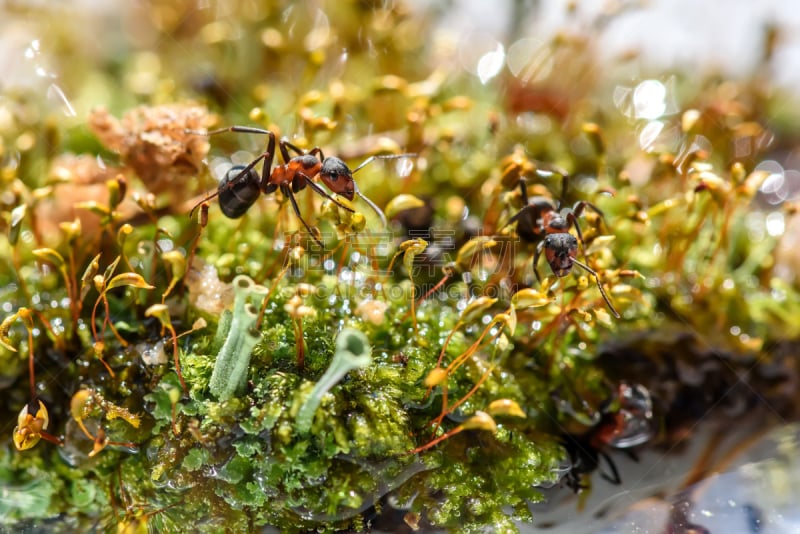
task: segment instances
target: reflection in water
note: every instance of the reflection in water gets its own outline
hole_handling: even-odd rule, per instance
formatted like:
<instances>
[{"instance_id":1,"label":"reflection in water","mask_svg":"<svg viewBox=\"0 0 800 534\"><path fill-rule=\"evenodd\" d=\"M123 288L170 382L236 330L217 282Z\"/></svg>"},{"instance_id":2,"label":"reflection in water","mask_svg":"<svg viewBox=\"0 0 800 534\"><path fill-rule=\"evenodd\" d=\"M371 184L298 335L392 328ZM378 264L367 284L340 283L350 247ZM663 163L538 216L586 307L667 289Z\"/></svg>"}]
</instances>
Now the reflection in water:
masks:
<instances>
[{"instance_id":1,"label":"reflection in water","mask_svg":"<svg viewBox=\"0 0 800 534\"><path fill-rule=\"evenodd\" d=\"M795 500L800 492L800 425L791 425L775 432L754 451L747 455L758 457L758 461L744 463L737 468L711 477L687 489L676 496L662 500L651 499L638 503L624 512L620 518L598 532L609 533L650 531L646 516L667 504L671 509L668 521L659 525L659 532L683 532L694 527L694 532L747 533L800 533L800 511Z\"/></svg>"},{"instance_id":2,"label":"reflection in water","mask_svg":"<svg viewBox=\"0 0 800 534\"><path fill-rule=\"evenodd\" d=\"M724 471L682 489L673 485L682 478L676 476L677 468L667 468L664 473L672 475L672 484L665 478L649 486L641 474L632 474L623 468L622 476L632 482L625 491L616 490L613 496L598 500L593 512L575 515L573 502L563 502L559 508L571 510L539 529L523 529L523 532L540 532L556 533L581 531L602 534L637 533L766 533L787 534L800 532L800 511L797 506L797 497L800 493L800 424L792 424L777 429L756 444L741 451L741 436L728 455L734 457L721 459L707 467ZM683 454L684 466L698 459L697 454ZM719 441L712 435L710 443L719 446ZM700 462L706 462L710 459L700 454ZM729 461L735 465L731 469L723 466ZM636 500L631 502L632 491L636 491Z\"/></svg>"}]
</instances>

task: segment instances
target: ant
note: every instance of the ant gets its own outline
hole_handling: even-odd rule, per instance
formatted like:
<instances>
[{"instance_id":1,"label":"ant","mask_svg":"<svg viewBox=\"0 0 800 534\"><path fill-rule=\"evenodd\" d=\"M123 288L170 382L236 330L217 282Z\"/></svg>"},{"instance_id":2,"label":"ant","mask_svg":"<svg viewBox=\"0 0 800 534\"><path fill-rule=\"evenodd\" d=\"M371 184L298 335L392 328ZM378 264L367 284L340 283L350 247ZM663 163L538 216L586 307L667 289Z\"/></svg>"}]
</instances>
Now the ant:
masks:
<instances>
[{"instance_id":1,"label":"ant","mask_svg":"<svg viewBox=\"0 0 800 534\"><path fill-rule=\"evenodd\" d=\"M576 258L577 254L578 242L585 248L584 242L578 219L587 207L604 218L602 211L590 202L581 200L571 208L562 206L562 199L566 198L569 176L565 173L560 173L562 177L562 196L556 205L551 199L540 196L528 197L527 185L525 177L519 178L519 185L523 206L504 226L517 222L517 234L526 242L537 243L533 261L533 270L538 282L542 282L537 267L542 251L552 271L558 277L564 277L571 272L573 265L577 265L593 276L604 300L614 317L621 318L620 314L614 307L600 282L597 272ZM571 227L575 227L577 238L569 232Z\"/></svg>"},{"instance_id":2,"label":"ant","mask_svg":"<svg viewBox=\"0 0 800 534\"><path fill-rule=\"evenodd\" d=\"M351 213L355 211L330 195L312 179L318 176L333 193L352 201L357 194L379 217L383 225L387 224L386 217L380 209L360 191L352 175L375 159L388 159L411 156L409 154L391 155L373 155L352 170L338 157L326 157L320 147L315 147L307 152L299 148L284 138L278 142L273 132L260 128L241 126L232 126L207 132L188 131L198 135L211 136L226 132L249 133L267 135L269 139L266 150L246 166L238 165L229 169L219 183L217 191L207 196L192 208L190 215L201 205L218 196L221 210L228 218L238 218L244 215L255 202L260 194L269 194L277 190L290 200L295 214L318 245L325 248L317 235L301 215L296 199L294 194L309 186L318 194ZM277 143L283 162L273 168ZM256 165L263 160L261 174L256 169ZM297 154L291 157L289 150Z\"/></svg>"},{"instance_id":3,"label":"ant","mask_svg":"<svg viewBox=\"0 0 800 534\"><path fill-rule=\"evenodd\" d=\"M598 422L588 432L581 434L563 434L562 442L572 465L564 480L565 484L576 493L589 487L583 478L598 469L602 478L614 485L620 485L622 481L617 468L607 451L609 448L624 451L634 462L639 460L631 449L650 440L653 435L653 421L652 400L649 392L643 385L621 382L614 395L601 405ZM610 471L608 473L599 468L601 459L605 461Z\"/></svg>"}]
</instances>

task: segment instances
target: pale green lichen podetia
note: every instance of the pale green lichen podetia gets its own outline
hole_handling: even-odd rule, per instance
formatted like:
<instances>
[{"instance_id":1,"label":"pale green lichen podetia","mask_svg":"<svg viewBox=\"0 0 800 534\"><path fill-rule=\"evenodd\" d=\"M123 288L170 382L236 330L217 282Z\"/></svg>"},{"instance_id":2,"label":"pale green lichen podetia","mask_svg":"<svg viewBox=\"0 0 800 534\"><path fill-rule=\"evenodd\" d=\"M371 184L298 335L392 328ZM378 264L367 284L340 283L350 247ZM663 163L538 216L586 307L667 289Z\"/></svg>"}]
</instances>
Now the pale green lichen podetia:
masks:
<instances>
[{"instance_id":1,"label":"pale green lichen podetia","mask_svg":"<svg viewBox=\"0 0 800 534\"><path fill-rule=\"evenodd\" d=\"M301 433L307 433L311 428L313 417L321 402L323 396L351 370L367 367L372 363L371 350L367 337L360 331L350 328L344 328L336 338L334 355L329 367L317 383L309 396L300 409L296 417L297 431Z\"/></svg>"},{"instance_id":2,"label":"pale green lichen podetia","mask_svg":"<svg viewBox=\"0 0 800 534\"><path fill-rule=\"evenodd\" d=\"M251 353L260 338L259 334L254 328L258 317L257 308L250 300L260 303L268 293L268 288L257 284L247 275L239 275L233 281L235 295L232 313L226 311L220 321L215 339L224 341L219 351L208 387L212 394L221 401L230 400L238 391L242 391L246 383Z\"/></svg>"}]
</instances>

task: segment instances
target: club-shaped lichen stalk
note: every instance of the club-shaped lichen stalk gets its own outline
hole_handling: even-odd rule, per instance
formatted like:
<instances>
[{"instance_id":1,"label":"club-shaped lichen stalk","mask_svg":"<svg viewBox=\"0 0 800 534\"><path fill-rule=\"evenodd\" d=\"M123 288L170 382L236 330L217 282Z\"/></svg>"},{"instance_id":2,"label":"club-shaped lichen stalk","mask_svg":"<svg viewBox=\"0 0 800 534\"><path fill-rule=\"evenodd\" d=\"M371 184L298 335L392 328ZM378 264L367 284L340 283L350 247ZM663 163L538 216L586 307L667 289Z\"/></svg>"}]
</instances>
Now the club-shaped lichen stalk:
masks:
<instances>
[{"instance_id":1,"label":"club-shaped lichen stalk","mask_svg":"<svg viewBox=\"0 0 800 534\"><path fill-rule=\"evenodd\" d=\"M260 302L268 292L267 288L254 283L252 279L245 275L241 275L232 280L235 294L233 309L230 321L225 320L221 321L218 328L227 328L224 342L218 354L209 384L211 394L221 401L229 400L237 391L241 391L246 384L250 358L253 349L261 336L254 329L258 316L257 309L249 300ZM217 338L221 337L218 330Z\"/></svg>"},{"instance_id":2,"label":"club-shaped lichen stalk","mask_svg":"<svg viewBox=\"0 0 800 534\"><path fill-rule=\"evenodd\" d=\"M297 414L296 419L297 431L301 433L307 433L311 428L314 416L324 395L346 375L349 371L370 365L372 361L371 350L367 337L360 331L350 328L344 328L336 338L334 355L329 367L317 383Z\"/></svg>"}]
</instances>

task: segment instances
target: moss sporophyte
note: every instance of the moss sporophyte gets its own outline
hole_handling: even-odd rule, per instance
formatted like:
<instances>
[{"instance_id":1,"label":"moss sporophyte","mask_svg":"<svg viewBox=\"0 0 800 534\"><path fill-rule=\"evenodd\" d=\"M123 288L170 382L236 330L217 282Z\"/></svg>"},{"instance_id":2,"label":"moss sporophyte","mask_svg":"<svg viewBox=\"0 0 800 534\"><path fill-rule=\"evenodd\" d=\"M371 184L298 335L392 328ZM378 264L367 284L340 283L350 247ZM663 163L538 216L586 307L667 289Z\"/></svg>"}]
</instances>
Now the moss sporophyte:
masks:
<instances>
[{"instance_id":1,"label":"moss sporophyte","mask_svg":"<svg viewBox=\"0 0 800 534\"><path fill-rule=\"evenodd\" d=\"M661 117L658 138L646 147L637 142L654 124L624 112L633 104L603 98L610 90L594 77L591 37L556 39L546 48L560 64L556 79L534 68L478 84L445 64L430 68L431 46L411 37L422 31L399 1L373 10L359 3L321 3L318 17L295 8L281 12L235 3L237 17L215 21L211 11L149 5L152 35L136 25L136 41L164 43L158 53L131 50L113 61L114 76L75 64L74 92L83 103L107 96L109 109L95 108L86 121L47 114L32 94L4 95L0 102L0 267L0 406L9 446L0 447L0 529L243 532L271 525L283 531L362 531L400 516L411 528L514 532L544 491L588 492L595 476L626 484L614 463L615 450L654 446L670 449L689 437L708 411L721 417L761 401L786 420L797 416L797 343L800 333L796 256L786 242L797 216L779 185L768 138L788 152L798 139L771 110L796 108L759 85L675 78L674 114ZM83 42L54 22L47 34L70 50ZM583 81L564 92L563 80L578 73ZM549 106L553 94L564 95L561 106Z\"/></svg>"}]
</instances>

